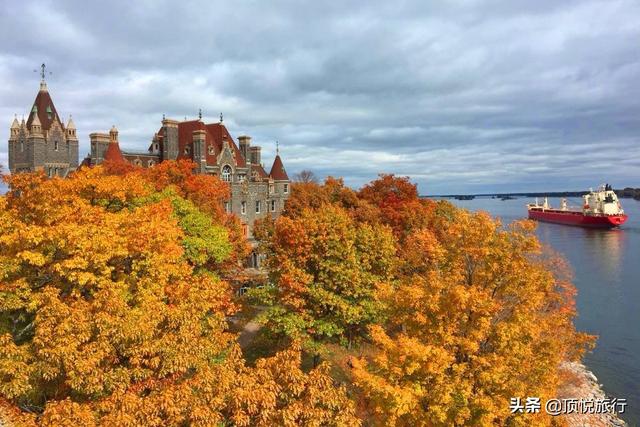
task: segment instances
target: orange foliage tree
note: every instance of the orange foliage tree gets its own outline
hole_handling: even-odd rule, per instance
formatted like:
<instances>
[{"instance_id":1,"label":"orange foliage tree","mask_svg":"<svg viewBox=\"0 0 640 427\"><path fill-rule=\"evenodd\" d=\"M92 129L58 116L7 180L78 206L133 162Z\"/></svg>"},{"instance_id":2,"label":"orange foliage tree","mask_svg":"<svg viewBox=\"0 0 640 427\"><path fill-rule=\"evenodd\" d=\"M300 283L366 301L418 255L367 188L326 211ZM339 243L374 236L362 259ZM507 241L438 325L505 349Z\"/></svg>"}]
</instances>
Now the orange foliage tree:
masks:
<instances>
[{"instance_id":1,"label":"orange foliage tree","mask_svg":"<svg viewBox=\"0 0 640 427\"><path fill-rule=\"evenodd\" d=\"M0 401L14 405L8 416L19 424L49 426L143 426L220 425L232 422L237 425L320 425L356 425L353 406L342 389L334 386L324 366L307 374L300 371L299 352L295 348L258 363L255 369L245 366L233 334L228 333L226 316L234 311L228 285L217 277L214 270L202 268L208 258L219 259L229 255L227 234L215 232L215 220L205 223L195 204L185 198L197 190L181 192L182 178L162 186L142 178L137 171L115 174L99 168L83 168L68 179L46 179L42 174L18 174L8 179L12 190L0 200Z\"/></svg>"},{"instance_id":2,"label":"orange foliage tree","mask_svg":"<svg viewBox=\"0 0 640 427\"><path fill-rule=\"evenodd\" d=\"M224 359L234 337L225 331L225 316L233 310L227 285L211 274L194 274L193 267L183 255L185 233L178 225L170 201L164 200L140 205L139 199L150 195L149 185L134 175L110 176L97 169L83 169L70 179L45 179L42 175L19 174L10 178L11 190L0 202L0 350L0 393L24 409L40 412L69 398L77 405L127 389L136 383L161 379L180 380L195 374L212 360Z\"/></svg>"},{"instance_id":3,"label":"orange foliage tree","mask_svg":"<svg viewBox=\"0 0 640 427\"><path fill-rule=\"evenodd\" d=\"M196 164L189 160L179 160L177 161L165 161L151 168L136 167L129 164L115 163L107 163L105 167L106 173L120 175L131 174L149 183L157 192L170 189L181 197L190 201L200 210L210 216L214 224L221 225L227 229L228 237L233 249L223 264L217 266L220 273L227 278L233 278L241 265L248 255L250 250L243 232L241 224L237 216L224 212L224 202L229 200L231 196L229 184L212 175L194 173Z\"/></svg>"},{"instance_id":4,"label":"orange foliage tree","mask_svg":"<svg viewBox=\"0 0 640 427\"><path fill-rule=\"evenodd\" d=\"M453 217L441 222L437 228L417 230L409 236L403 251L397 285L388 287L379 293L389 309L389 322L386 326L376 325L371 328L372 342L376 350L371 357L354 361L353 375L379 425L528 425L532 422L542 425L552 424L552 418L541 415L511 416L508 403L511 397L538 396L544 401L554 396L558 380L557 367L563 360L578 358L591 338L575 331L572 321L575 314L570 283L560 276L552 273L533 232L535 226L528 221L514 223L507 231L485 213L472 214L462 210L448 211Z\"/></svg>"},{"instance_id":5,"label":"orange foliage tree","mask_svg":"<svg viewBox=\"0 0 640 427\"><path fill-rule=\"evenodd\" d=\"M429 226L437 203L427 199L420 199L418 193L416 184L411 183L408 177L397 177L391 174L381 174L379 178L364 186L358 193L358 197L378 208L380 221L391 227L400 244L404 244L404 239L415 229L420 229Z\"/></svg>"}]
</instances>

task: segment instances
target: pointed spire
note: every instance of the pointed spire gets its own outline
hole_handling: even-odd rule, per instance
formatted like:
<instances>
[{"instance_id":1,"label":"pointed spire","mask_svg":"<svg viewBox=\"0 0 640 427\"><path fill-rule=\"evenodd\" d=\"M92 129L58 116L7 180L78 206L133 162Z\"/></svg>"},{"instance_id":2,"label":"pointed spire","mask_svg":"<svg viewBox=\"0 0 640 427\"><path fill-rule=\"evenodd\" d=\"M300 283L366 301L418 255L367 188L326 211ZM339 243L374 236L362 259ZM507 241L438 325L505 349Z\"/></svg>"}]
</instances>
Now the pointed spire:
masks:
<instances>
[{"instance_id":1,"label":"pointed spire","mask_svg":"<svg viewBox=\"0 0 640 427\"><path fill-rule=\"evenodd\" d=\"M42 128L41 123L39 119L38 114L33 114L33 120L31 121L30 130L32 134L38 134L42 133Z\"/></svg>"},{"instance_id":2,"label":"pointed spire","mask_svg":"<svg viewBox=\"0 0 640 427\"><path fill-rule=\"evenodd\" d=\"M221 111L220 116L220 121L218 122L223 123L223 115Z\"/></svg>"},{"instance_id":3,"label":"pointed spire","mask_svg":"<svg viewBox=\"0 0 640 427\"><path fill-rule=\"evenodd\" d=\"M67 129L76 129L74 122L71 115L69 115L69 119L66 126Z\"/></svg>"},{"instance_id":4,"label":"pointed spire","mask_svg":"<svg viewBox=\"0 0 640 427\"><path fill-rule=\"evenodd\" d=\"M279 181L288 181L289 179L282 162L281 158L278 153L274 160L269 176L273 179Z\"/></svg>"},{"instance_id":5,"label":"pointed spire","mask_svg":"<svg viewBox=\"0 0 640 427\"><path fill-rule=\"evenodd\" d=\"M200 122L202 119L202 109L199 109L198 115Z\"/></svg>"},{"instance_id":6,"label":"pointed spire","mask_svg":"<svg viewBox=\"0 0 640 427\"><path fill-rule=\"evenodd\" d=\"M31 128L32 127L36 126L41 127L41 123L39 119L38 114L34 114L33 119L31 124Z\"/></svg>"},{"instance_id":7,"label":"pointed spire","mask_svg":"<svg viewBox=\"0 0 640 427\"><path fill-rule=\"evenodd\" d=\"M15 116L14 114L14 119L11 126L11 129L19 129L20 127L20 125L17 118L17 113Z\"/></svg>"}]
</instances>

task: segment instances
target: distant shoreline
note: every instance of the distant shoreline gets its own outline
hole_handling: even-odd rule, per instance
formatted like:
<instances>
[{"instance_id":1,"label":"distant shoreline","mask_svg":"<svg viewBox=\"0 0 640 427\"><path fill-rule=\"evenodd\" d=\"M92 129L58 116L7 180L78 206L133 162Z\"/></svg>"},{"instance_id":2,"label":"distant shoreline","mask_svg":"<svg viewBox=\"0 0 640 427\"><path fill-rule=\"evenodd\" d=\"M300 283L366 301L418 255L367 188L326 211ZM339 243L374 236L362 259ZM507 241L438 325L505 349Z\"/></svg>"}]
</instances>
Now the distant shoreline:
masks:
<instances>
[{"instance_id":1,"label":"distant shoreline","mask_svg":"<svg viewBox=\"0 0 640 427\"><path fill-rule=\"evenodd\" d=\"M505 197L509 198L518 197L581 197L589 193L589 191L556 191L552 192L522 192L500 193L459 194L420 195L421 198L426 198L467 199L471 199L477 197L489 197L500 198ZM640 199L640 189L624 188L626 189L618 189L614 190L619 197L624 198L633 198Z\"/></svg>"}]
</instances>

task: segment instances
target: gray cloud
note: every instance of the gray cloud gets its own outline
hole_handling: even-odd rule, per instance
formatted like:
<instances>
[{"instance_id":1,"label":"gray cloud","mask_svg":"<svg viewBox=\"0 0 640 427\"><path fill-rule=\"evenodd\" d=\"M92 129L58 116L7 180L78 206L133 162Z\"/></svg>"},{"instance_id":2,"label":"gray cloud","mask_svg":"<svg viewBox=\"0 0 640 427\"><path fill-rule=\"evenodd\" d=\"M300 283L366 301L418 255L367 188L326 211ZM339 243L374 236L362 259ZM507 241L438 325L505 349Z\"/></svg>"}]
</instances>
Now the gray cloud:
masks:
<instances>
[{"instance_id":1,"label":"gray cloud","mask_svg":"<svg viewBox=\"0 0 640 427\"><path fill-rule=\"evenodd\" d=\"M31 71L44 61L50 66L49 87L60 115L73 114L81 140L82 155L88 151L88 133L118 126L124 148L145 150L164 113L171 118L195 117L200 107L212 122L221 110L233 135L248 133L262 146L266 160L274 155L274 140L279 140L288 172L311 169L320 175L343 175L349 185L359 186L384 171L413 177L423 193L582 189L605 180L619 186L640 185L640 101L638 40L640 35L640 4L634 0L580 1L471 0L436 2L405 1L343 2L185 2L102 2L31 1L0 4L0 117L5 117L6 135L14 113L26 115L38 88L38 77ZM6 144L0 144L0 163L6 163Z\"/></svg>"}]
</instances>

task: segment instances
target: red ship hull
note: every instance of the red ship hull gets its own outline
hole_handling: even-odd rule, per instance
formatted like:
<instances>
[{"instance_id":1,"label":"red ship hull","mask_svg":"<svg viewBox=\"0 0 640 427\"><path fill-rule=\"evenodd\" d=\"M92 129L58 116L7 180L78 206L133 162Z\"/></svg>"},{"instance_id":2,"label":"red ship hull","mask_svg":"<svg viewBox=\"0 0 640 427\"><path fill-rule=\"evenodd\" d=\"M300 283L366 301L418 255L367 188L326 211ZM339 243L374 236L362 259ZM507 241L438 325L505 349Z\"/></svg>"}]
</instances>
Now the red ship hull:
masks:
<instances>
[{"instance_id":1,"label":"red ship hull","mask_svg":"<svg viewBox=\"0 0 640 427\"><path fill-rule=\"evenodd\" d=\"M581 212L573 211L564 211L553 209L545 209L545 210L533 208L528 210L528 215L530 219L534 219L539 221L569 225L594 228L613 228L622 225L627 219L627 215L586 215Z\"/></svg>"}]
</instances>

